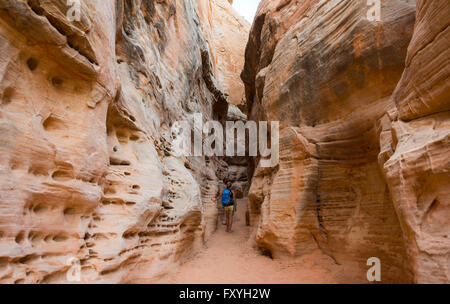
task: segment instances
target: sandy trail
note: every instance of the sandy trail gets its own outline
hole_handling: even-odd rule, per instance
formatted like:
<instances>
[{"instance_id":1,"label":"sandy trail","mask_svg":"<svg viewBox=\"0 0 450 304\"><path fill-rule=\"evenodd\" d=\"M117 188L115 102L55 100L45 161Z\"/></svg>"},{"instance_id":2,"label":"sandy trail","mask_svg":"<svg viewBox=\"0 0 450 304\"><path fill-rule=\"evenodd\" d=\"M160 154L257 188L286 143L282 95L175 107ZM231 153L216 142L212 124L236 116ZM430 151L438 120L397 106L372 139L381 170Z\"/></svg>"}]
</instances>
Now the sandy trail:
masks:
<instances>
[{"instance_id":1,"label":"sandy trail","mask_svg":"<svg viewBox=\"0 0 450 304\"><path fill-rule=\"evenodd\" d=\"M237 221L235 216L233 227L233 233L225 233L225 226L220 223L218 229L199 253L181 266L176 273L166 279L164 283L179 284L247 284L322 283L338 283L335 279L340 268L329 257L319 252L287 261L274 260L261 254L249 244L249 238L250 228L245 225L246 200L240 200L238 204Z\"/></svg>"}]
</instances>

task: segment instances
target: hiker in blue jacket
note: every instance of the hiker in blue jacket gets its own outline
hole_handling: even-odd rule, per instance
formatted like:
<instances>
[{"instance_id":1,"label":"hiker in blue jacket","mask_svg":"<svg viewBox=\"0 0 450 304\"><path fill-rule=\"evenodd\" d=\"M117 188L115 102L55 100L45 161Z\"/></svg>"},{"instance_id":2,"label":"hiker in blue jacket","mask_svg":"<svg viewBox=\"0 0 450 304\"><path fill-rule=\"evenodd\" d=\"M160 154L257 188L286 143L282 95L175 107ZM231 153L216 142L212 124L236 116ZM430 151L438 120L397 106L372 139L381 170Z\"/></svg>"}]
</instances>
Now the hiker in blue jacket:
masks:
<instances>
[{"instance_id":1,"label":"hiker in blue jacket","mask_svg":"<svg viewBox=\"0 0 450 304\"><path fill-rule=\"evenodd\" d=\"M219 193L219 197L221 197L222 206L223 206L225 210L226 220L227 229L225 230L228 232L232 232L231 227L232 229L233 215L236 210L237 212L237 206L235 198L236 197L234 192L231 188L231 184L229 181L226 186L226 187L220 195Z\"/></svg>"}]
</instances>

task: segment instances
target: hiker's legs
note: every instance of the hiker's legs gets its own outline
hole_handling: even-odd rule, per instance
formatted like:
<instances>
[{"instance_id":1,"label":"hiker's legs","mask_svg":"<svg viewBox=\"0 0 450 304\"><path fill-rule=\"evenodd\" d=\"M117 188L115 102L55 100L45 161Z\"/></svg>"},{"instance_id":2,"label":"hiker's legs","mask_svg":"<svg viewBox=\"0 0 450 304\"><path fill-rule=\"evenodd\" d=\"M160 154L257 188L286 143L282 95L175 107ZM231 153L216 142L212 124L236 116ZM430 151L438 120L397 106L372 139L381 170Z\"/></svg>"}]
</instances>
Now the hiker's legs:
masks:
<instances>
[{"instance_id":1,"label":"hiker's legs","mask_svg":"<svg viewBox=\"0 0 450 304\"><path fill-rule=\"evenodd\" d=\"M229 220L230 222L229 218L229 215L230 211L228 210L226 210L226 230L228 233L229 229Z\"/></svg>"},{"instance_id":2,"label":"hiker's legs","mask_svg":"<svg viewBox=\"0 0 450 304\"><path fill-rule=\"evenodd\" d=\"M227 232L230 232L232 228L233 215L233 211L232 210L228 210L226 211L227 221Z\"/></svg>"},{"instance_id":3,"label":"hiker's legs","mask_svg":"<svg viewBox=\"0 0 450 304\"><path fill-rule=\"evenodd\" d=\"M223 225L227 225L227 212L225 208L224 209L224 213L223 211L221 218L222 216L222 223Z\"/></svg>"}]
</instances>

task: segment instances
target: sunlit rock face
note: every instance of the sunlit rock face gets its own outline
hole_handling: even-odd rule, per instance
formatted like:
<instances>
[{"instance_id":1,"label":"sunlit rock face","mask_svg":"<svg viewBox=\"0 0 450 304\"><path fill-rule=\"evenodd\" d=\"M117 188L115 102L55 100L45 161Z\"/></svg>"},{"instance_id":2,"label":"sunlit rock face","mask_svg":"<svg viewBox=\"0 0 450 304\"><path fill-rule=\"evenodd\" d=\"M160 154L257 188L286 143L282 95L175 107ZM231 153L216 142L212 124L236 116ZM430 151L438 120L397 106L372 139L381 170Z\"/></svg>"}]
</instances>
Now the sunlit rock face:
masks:
<instances>
[{"instance_id":1,"label":"sunlit rock face","mask_svg":"<svg viewBox=\"0 0 450 304\"><path fill-rule=\"evenodd\" d=\"M400 222L396 212L403 190L403 181L395 171L394 159L384 165L394 177L385 178L383 168L379 166L381 119L389 107L391 97L404 71L408 47L413 34L415 19L415 1L382 1L381 21L368 20L367 1L280 1L262 1L252 27L246 51L246 61L242 77L246 87L246 96L250 119L280 121L280 164L274 168L262 168L256 160L249 196L251 223L254 228L256 245L276 258L293 257L319 249L343 266L342 279L347 282L366 282L367 260L371 257L379 257L383 271L382 282L412 282L414 277L410 256L411 245L405 241L402 221L407 219L400 213ZM409 96L397 88L397 96ZM435 71L438 79L443 73ZM398 178L397 190L393 183Z\"/></svg>"},{"instance_id":2,"label":"sunlit rock face","mask_svg":"<svg viewBox=\"0 0 450 304\"><path fill-rule=\"evenodd\" d=\"M203 25L206 28L211 27L209 31L210 34L206 34L206 38L209 43L216 51L212 56L213 65L218 79L222 86L222 90L228 95L227 99L230 104L237 105L241 107L245 107L245 102L244 85L239 76L243 68L245 59L245 49L248 38L250 28L250 24L237 13L231 6L232 0L225 0L205 1L203 0L204 6L200 8L200 15L205 14Z\"/></svg>"},{"instance_id":3,"label":"sunlit rock face","mask_svg":"<svg viewBox=\"0 0 450 304\"><path fill-rule=\"evenodd\" d=\"M214 61L219 51L207 37L215 37L216 23L209 10L203 13L212 23L206 24L200 13L201 7L219 5L212 1L201 0L171 1L81 1L80 20L71 21L65 0L40 1L0 0L0 210L0 283L48 283L67 282L74 261L79 261L81 268L80 282L128 283L135 282L153 282L170 271L199 246L216 227L217 209L215 199L220 181L217 176L224 165L215 158L190 158L182 156L171 143L175 136L170 128L175 121L190 119L194 113L201 112L205 121L226 115L226 77L221 75ZM225 40L235 30L223 31ZM230 8L225 1L224 15ZM226 51L233 58L234 48ZM221 21L221 26L235 26Z\"/></svg>"},{"instance_id":4,"label":"sunlit rock face","mask_svg":"<svg viewBox=\"0 0 450 304\"><path fill-rule=\"evenodd\" d=\"M450 36L450 3L446 1L417 1L417 19L413 36L408 51L405 70L390 100L389 112L382 118L382 131L380 139L382 150L379 157L381 167L384 169L394 204L403 230L414 275L414 281L420 283L450 283L450 148L449 142L450 132L450 64L450 50L449 46Z\"/></svg>"}]
</instances>

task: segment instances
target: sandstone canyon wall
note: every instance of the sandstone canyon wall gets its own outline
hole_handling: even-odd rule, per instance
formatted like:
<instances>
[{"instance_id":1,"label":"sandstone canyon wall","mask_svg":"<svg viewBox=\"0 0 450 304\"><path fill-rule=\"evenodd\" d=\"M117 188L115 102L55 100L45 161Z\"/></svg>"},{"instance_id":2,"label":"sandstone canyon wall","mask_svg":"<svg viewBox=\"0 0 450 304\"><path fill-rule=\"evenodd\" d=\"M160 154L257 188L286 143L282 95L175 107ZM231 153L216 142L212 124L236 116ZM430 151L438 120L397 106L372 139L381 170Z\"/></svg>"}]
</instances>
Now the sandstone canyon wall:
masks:
<instances>
[{"instance_id":1,"label":"sandstone canyon wall","mask_svg":"<svg viewBox=\"0 0 450 304\"><path fill-rule=\"evenodd\" d=\"M228 102L233 105L245 106L245 102L244 85L239 76L244 65L245 55L245 49L250 28L250 24L244 19L230 6L231 0L214 0L216 1L203 2L209 5L200 9L200 15L205 14L205 26L210 26L209 34L206 38L212 45L216 52L212 55L216 73L219 82L223 85L223 89L227 96Z\"/></svg>"},{"instance_id":2,"label":"sandstone canyon wall","mask_svg":"<svg viewBox=\"0 0 450 304\"><path fill-rule=\"evenodd\" d=\"M171 124L178 120L189 120L195 112L203 113L204 120L227 116L227 95L240 102L239 92L226 79L237 79L244 61L234 48L220 49L221 45L232 39L243 45L246 41L248 25L237 16L226 1L206 0L160 1L82 0L80 21L70 21L66 13L69 9L65 0L0 0L0 220L0 283L45 283L66 282L66 274L73 261L81 261L81 282L152 282L169 271L198 247L215 228L217 213L215 198L222 179L218 177L225 163L213 157L188 158L178 155L171 143L176 134L171 133ZM219 69L220 60L238 62L232 71L225 65ZM221 20L215 20L211 14L221 9Z\"/></svg>"},{"instance_id":3,"label":"sandstone canyon wall","mask_svg":"<svg viewBox=\"0 0 450 304\"><path fill-rule=\"evenodd\" d=\"M382 282L449 282L450 244L449 239L449 115L449 42L450 5L448 1L416 1L403 0L382 0L381 21L369 21L367 1L324 0L318 1L263 0L251 29L242 76L245 86L249 119L280 121L280 164L275 168L261 168L256 158L249 196L250 217L257 247L277 258L296 256L319 249L343 266L342 279L347 282L366 282L367 259L378 256L382 264Z\"/></svg>"},{"instance_id":4,"label":"sandstone canyon wall","mask_svg":"<svg viewBox=\"0 0 450 304\"><path fill-rule=\"evenodd\" d=\"M382 149L379 158L380 166L384 171L407 245L415 281L421 283L450 283L450 275L450 122L450 3L444 0L432 1L418 0L417 5L417 19L413 36L407 54L405 70L389 102L387 113L380 121L380 145Z\"/></svg>"}]
</instances>

